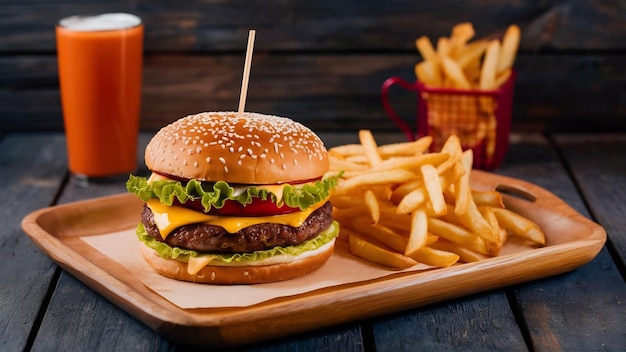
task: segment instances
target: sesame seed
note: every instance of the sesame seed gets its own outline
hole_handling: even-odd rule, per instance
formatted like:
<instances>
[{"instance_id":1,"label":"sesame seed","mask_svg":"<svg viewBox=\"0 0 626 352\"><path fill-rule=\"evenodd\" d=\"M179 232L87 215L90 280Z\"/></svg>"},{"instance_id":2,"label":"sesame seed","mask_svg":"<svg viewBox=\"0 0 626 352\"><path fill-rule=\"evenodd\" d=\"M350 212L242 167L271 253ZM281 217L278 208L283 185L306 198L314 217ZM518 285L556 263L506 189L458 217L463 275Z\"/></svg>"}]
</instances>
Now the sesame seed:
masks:
<instances>
[{"instance_id":1,"label":"sesame seed","mask_svg":"<svg viewBox=\"0 0 626 352\"><path fill-rule=\"evenodd\" d=\"M160 163L173 163L168 168L175 175L183 169L182 165L193 163L198 168L203 161L184 160L177 155L210 153L207 149L213 148L212 153L220 153L219 149L213 146L220 145L222 150L240 154L238 162L243 160L247 156L254 159L270 159L270 163L274 164L279 160L278 156L284 160L280 165L285 169L290 162L298 164L291 156L295 154L305 153L309 160L326 158L326 150L321 140L310 137L311 130L292 120L275 116L252 113L245 113L243 118L237 118L235 112L209 112L188 116L178 120L158 132L162 136L157 140L150 143L147 155L153 160L161 160ZM269 145L261 145L260 140L268 141ZM170 158L163 156L169 153L173 154ZM210 163L211 159L205 157L206 163ZM285 152L283 148L289 148L289 152Z\"/></svg>"}]
</instances>

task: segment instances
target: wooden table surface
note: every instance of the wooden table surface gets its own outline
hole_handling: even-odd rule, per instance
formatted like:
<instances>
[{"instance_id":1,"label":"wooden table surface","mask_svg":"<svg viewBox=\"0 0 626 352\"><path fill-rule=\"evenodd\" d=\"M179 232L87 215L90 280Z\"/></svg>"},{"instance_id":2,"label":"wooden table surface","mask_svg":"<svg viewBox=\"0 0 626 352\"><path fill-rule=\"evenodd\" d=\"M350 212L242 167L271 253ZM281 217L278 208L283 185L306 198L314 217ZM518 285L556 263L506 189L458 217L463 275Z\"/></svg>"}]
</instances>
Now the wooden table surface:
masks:
<instances>
[{"instance_id":1,"label":"wooden table surface","mask_svg":"<svg viewBox=\"0 0 626 352\"><path fill-rule=\"evenodd\" d=\"M496 173L511 176L536 184L553 192L582 214L597 222L607 230L607 244L591 262L569 273L386 315L247 346L244 351L417 351L421 350L594 351L613 351L626 349L626 290L624 261L626 256L626 133L594 135L514 135L507 157ZM0 351L113 351L171 351L184 349L159 335L60 268L37 248L20 227L21 219L32 211L53 205L125 192L124 182L79 186L68 177L63 133L10 133L0 138L0 190L3 200L0 216L0 279ZM329 146L357 141L356 131L344 134L319 133ZM376 134L379 144L403 140L400 134ZM150 134L141 134L142 149ZM137 160L143 160L140 149Z\"/></svg>"}]
</instances>

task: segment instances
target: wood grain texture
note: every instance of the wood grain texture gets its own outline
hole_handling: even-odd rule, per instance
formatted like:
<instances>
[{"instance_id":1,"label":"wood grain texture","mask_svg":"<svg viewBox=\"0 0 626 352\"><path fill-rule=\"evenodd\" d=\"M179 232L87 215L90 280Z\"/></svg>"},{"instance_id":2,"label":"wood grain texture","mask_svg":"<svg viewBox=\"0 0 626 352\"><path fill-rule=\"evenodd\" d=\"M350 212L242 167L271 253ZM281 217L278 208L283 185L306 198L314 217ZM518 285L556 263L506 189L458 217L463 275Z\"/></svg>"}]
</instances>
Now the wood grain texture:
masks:
<instances>
[{"instance_id":1,"label":"wood grain texture","mask_svg":"<svg viewBox=\"0 0 626 352\"><path fill-rule=\"evenodd\" d=\"M566 0L556 3L552 1L498 1L494 0L462 2L452 1L425 2L405 0L379 1L371 0L355 2L327 0L306 3L283 1L245 1L192 0L186 2L184 7L174 2L158 1L113 1L108 3L72 1L65 1L60 4L49 1L31 1L0 3L5 19L0 25L4 40L0 43L0 51L14 53L18 52L53 51L55 47L52 29L60 18L70 15L111 11L129 11L142 17L146 25L146 47L148 51L186 51L191 52L244 51L248 29L255 28L259 34L255 46L259 50L336 50L343 51L412 49L415 37L423 34L435 38L448 34L454 24L468 20L474 22L479 36L501 35L508 24L517 22L525 32L522 44L523 49L615 50L626 49L623 38L626 28L623 19L623 7L619 2Z\"/></svg>"},{"instance_id":2,"label":"wood grain texture","mask_svg":"<svg viewBox=\"0 0 626 352\"><path fill-rule=\"evenodd\" d=\"M582 135L557 135L555 139L572 169L575 179L590 207L589 211L599 223L605 227L609 236L609 240L616 254L623 270L626 260L626 217L626 204L617 200L623 198L626 194L626 138L622 135L605 134L589 137Z\"/></svg>"},{"instance_id":3,"label":"wood grain texture","mask_svg":"<svg viewBox=\"0 0 626 352\"><path fill-rule=\"evenodd\" d=\"M380 88L387 77L398 76L410 81L414 79L413 66L420 58L415 54L298 54L284 55L258 53L253 59L246 110L291 117L318 131L327 131L366 128L384 131L397 130L384 113L380 99ZM515 88L513 130L589 131L626 129L626 94L625 89L626 56L591 55L520 56L517 64L519 73ZM202 111L237 110L244 55L229 54L214 56L162 55L145 57L141 128L155 130L180 117ZM62 130L63 126L55 58L47 55L0 58L0 79L6 83L0 85L0 103L3 107L1 130ZM416 119L416 98L414 93L393 88L390 92L391 102L401 116L414 124Z\"/></svg>"},{"instance_id":4,"label":"wood grain texture","mask_svg":"<svg viewBox=\"0 0 626 352\"><path fill-rule=\"evenodd\" d=\"M3 205L0 209L0 222L3 228L0 232L0 247L2 251L0 258L0 275L2 282L0 286L0 349L10 351L23 350L27 345L30 332L35 326L39 311L42 307L50 284L57 267L50 259L37 249L35 245L24 233L20 227L20 220L29 213L37 209L49 206L53 201L66 173L66 164L64 154L65 143L61 135L22 134L9 136L0 140L0 180Z\"/></svg>"},{"instance_id":5,"label":"wood grain texture","mask_svg":"<svg viewBox=\"0 0 626 352\"><path fill-rule=\"evenodd\" d=\"M532 348L536 350L618 350L622 348L624 339L623 326L626 322L625 310L617 303L626 300L626 286L618 269L605 248L590 263L572 272L519 287L513 287L513 298L529 330ZM511 149L499 173L519 176L552 191L585 216L589 214L566 170L551 146L544 139L537 136L524 136L513 143L519 147ZM587 169L592 170L589 175L613 177L623 174L619 161L615 166L607 166ZM602 149L594 149L594 153L587 153L584 164L604 159ZM580 158L571 152L565 155L566 166ZM592 144L579 139L574 145L583 149ZM595 188L599 182L582 182L580 187ZM589 336L598 336L599 340L587 338ZM594 312L592 316L586 316L585 312ZM583 162L578 162L579 168ZM597 343L600 339L603 345Z\"/></svg>"},{"instance_id":6,"label":"wood grain texture","mask_svg":"<svg viewBox=\"0 0 626 352\"><path fill-rule=\"evenodd\" d=\"M453 300L384 317L376 321L373 325L375 348L379 351L425 351L448 350L453 346L454 350L475 351L493 351L497 350L516 351L528 351L527 347L514 315L510 308L504 290L496 290L467 297L461 300Z\"/></svg>"},{"instance_id":7,"label":"wood grain texture","mask_svg":"<svg viewBox=\"0 0 626 352\"><path fill-rule=\"evenodd\" d=\"M309 3L282 1L244 1L190 0L183 6L167 1L115 1L111 4L71 0L60 3L33 0L0 4L5 20L0 23L3 39L0 43L0 100L3 122L0 132L15 130L59 130L63 128L56 69L54 27L59 18L80 13L100 13L112 10L133 12L142 17L145 23L145 71L142 128L153 129L184 115L209 110L236 110L247 34L250 27L257 30L248 107L252 111L289 116L309 124L317 130L341 130L347 128L392 129L380 103L379 93L382 82L391 75L413 80L413 66L419 59L413 40L425 34L433 40L449 33L453 25L463 21L474 22L478 37L501 37L508 24L517 23L522 27L521 51L516 65L519 70L514 116L514 128L522 130L579 131L626 130L625 49L626 24L622 3L601 1L519 1L423 2L406 0L353 2L326 0ZM410 95L398 95L394 104L402 115L414 120L416 104Z\"/></svg>"}]
</instances>

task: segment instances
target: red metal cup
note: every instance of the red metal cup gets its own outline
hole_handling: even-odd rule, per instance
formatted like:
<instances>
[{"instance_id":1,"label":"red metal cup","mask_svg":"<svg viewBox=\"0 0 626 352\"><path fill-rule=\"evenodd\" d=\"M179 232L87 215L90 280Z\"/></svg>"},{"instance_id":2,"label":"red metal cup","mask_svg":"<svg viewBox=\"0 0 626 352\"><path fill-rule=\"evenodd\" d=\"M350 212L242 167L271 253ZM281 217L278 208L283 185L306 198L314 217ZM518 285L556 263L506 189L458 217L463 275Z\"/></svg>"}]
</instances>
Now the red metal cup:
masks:
<instances>
[{"instance_id":1,"label":"red metal cup","mask_svg":"<svg viewBox=\"0 0 626 352\"><path fill-rule=\"evenodd\" d=\"M450 135L455 134L460 138L463 150L472 149L474 157L473 167L485 170L492 170L498 167L502 161L508 148L511 124L514 84L517 72L513 71L508 80L496 90L462 90L458 89L429 87L420 82L410 82L398 77L391 77L384 82L381 88L381 95L383 107L390 118L405 134L408 140L414 140L418 137L431 136L433 140L430 151L439 151ZM406 90L417 92L417 131L413 131L407 122L398 115L389 102L389 90L393 85L397 85Z\"/></svg>"}]
</instances>

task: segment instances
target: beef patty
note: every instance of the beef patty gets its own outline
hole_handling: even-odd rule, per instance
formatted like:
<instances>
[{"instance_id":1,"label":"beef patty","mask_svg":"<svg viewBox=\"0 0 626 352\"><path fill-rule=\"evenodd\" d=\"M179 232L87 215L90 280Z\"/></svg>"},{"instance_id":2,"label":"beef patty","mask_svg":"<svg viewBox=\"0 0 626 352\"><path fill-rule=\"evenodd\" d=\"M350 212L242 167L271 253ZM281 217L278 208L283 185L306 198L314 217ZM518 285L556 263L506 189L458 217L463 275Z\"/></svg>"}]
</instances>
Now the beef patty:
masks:
<instances>
[{"instance_id":1,"label":"beef patty","mask_svg":"<svg viewBox=\"0 0 626 352\"><path fill-rule=\"evenodd\" d=\"M275 223L264 223L246 227L235 233L229 233L223 227L201 223L197 223L182 226L172 231L164 241L154 221L154 216L150 208L145 204L142 213L142 221L147 232L150 236L173 247L179 247L204 252L237 253L269 249L278 246L286 246L297 245L315 237L332 224L332 207L329 201L311 213L300 227L296 227Z\"/></svg>"}]
</instances>

